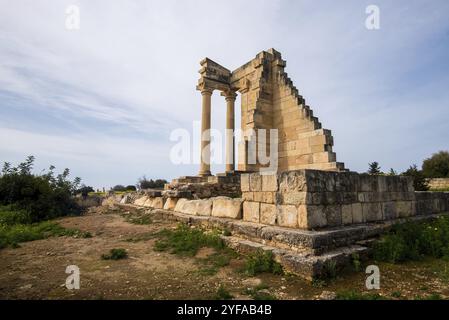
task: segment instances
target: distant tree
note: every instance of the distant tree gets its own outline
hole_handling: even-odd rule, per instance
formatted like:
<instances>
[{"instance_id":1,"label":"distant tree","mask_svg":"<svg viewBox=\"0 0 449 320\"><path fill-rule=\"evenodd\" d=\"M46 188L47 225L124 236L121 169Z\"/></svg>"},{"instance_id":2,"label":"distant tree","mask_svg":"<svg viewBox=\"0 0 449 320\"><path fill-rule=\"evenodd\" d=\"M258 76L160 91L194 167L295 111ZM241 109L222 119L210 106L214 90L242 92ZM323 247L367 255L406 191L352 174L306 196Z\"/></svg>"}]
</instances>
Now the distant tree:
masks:
<instances>
[{"instance_id":1,"label":"distant tree","mask_svg":"<svg viewBox=\"0 0 449 320\"><path fill-rule=\"evenodd\" d=\"M121 192L126 191L126 187L122 185L115 185L112 189L112 191Z\"/></svg>"},{"instance_id":2,"label":"distant tree","mask_svg":"<svg viewBox=\"0 0 449 320\"><path fill-rule=\"evenodd\" d=\"M429 158L425 159L423 162L422 169L424 176L428 178L442 178L449 177L449 151L441 151L434 154Z\"/></svg>"},{"instance_id":3,"label":"distant tree","mask_svg":"<svg viewBox=\"0 0 449 320\"><path fill-rule=\"evenodd\" d=\"M403 171L403 175L412 177L413 179L413 184L416 191L426 191L429 189L427 181L422 172L422 171L418 170L417 166L418 165L414 164L408 168L404 173Z\"/></svg>"},{"instance_id":4,"label":"distant tree","mask_svg":"<svg viewBox=\"0 0 449 320\"><path fill-rule=\"evenodd\" d=\"M140 189L150 189L154 188L158 189L163 188L166 183L168 183L166 180L162 179L157 179L155 180L151 179L147 179L146 176L144 176L138 180L138 185Z\"/></svg>"},{"instance_id":5,"label":"distant tree","mask_svg":"<svg viewBox=\"0 0 449 320\"><path fill-rule=\"evenodd\" d=\"M374 161L375 162L369 163L369 165L368 174L373 175L378 175L382 173L380 169L381 169L378 162Z\"/></svg>"},{"instance_id":6,"label":"distant tree","mask_svg":"<svg viewBox=\"0 0 449 320\"><path fill-rule=\"evenodd\" d=\"M95 190L90 186L86 186L83 184L76 192L76 194L80 194L84 197L85 197L91 192L95 192Z\"/></svg>"},{"instance_id":7,"label":"distant tree","mask_svg":"<svg viewBox=\"0 0 449 320\"><path fill-rule=\"evenodd\" d=\"M136 186L132 185L128 185L127 187L126 185L126 191L136 191L137 190Z\"/></svg>"}]
</instances>

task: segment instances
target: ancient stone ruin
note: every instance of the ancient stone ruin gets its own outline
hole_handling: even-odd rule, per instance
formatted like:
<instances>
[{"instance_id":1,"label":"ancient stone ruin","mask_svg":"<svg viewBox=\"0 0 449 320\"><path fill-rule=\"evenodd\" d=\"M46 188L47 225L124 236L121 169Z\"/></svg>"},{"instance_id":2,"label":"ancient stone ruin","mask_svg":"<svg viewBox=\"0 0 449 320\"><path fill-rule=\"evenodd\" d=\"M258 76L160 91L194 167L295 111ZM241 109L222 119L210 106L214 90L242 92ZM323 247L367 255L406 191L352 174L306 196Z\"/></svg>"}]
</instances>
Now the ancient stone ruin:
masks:
<instances>
[{"instance_id":1,"label":"ancient stone ruin","mask_svg":"<svg viewBox=\"0 0 449 320\"><path fill-rule=\"evenodd\" d=\"M260 53L252 60L232 72L207 58L201 62L200 79L197 87L202 93L202 159L198 176L181 177L166 185L164 190L146 190L111 199L125 205L132 205L152 208L152 214L192 224L229 230L232 235L222 236L229 245L242 252L247 252L259 249L272 251L277 260L288 270L309 279L322 275L329 264L339 268L348 263L355 252L361 257L369 252L369 243L393 224L410 219L428 219L449 210L449 192L415 192L411 178L403 176L388 176L361 174L347 171L332 150L333 140L330 130L322 129L320 123L284 71L286 64L279 52L271 49ZM263 164L258 163L248 164L248 148L241 153L238 170L234 169L234 136L228 135L226 142L227 162L225 174L211 175L209 162L210 154L207 129L210 129L211 95L214 90L220 91L227 101L227 129L234 130L234 104L237 94L241 95L241 129L277 129L279 133L278 155L279 159L277 169L272 172L262 172ZM274 146L268 143L256 147L268 150ZM244 136L245 143L250 142L253 136Z\"/></svg>"}]
</instances>

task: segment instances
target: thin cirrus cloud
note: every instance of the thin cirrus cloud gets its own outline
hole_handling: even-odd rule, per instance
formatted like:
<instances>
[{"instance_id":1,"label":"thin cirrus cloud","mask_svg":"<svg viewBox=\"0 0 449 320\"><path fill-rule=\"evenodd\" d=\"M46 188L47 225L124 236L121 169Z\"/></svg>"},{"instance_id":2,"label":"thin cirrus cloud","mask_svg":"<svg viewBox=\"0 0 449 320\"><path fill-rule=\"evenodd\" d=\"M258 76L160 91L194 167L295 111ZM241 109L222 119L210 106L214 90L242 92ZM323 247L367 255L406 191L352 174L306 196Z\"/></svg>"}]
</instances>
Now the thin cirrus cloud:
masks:
<instances>
[{"instance_id":1,"label":"thin cirrus cloud","mask_svg":"<svg viewBox=\"0 0 449 320\"><path fill-rule=\"evenodd\" d=\"M447 142L449 113L449 68L446 62L449 51L449 4L444 1L375 1L380 8L381 30L369 31L364 27L366 6L373 3L361 1L338 2L325 0L316 2L296 1L107 1L103 0L59 1L0 1L0 160L18 162L30 153L36 156L38 170L53 164L59 167L69 167L87 183L96 187L109 187L117 183L132 184L141 175L170 178L195 173L196 165L178 166L169 161L170 132L178 127L192 130L192 122L200 118L200 95L195 91L200 59L208 56L232 70L272 46L281 52L287 61L287 71L324 126L333 130L338 158L352 170L364 171L369 161L379 161L384 169L402 170L441 149L449 149ZM70 31L65 28L66 7L73 4L80 7L80 30ZM224 129L224 102L216 93L213 98L213 127ZM223 170L222 166L213 166L215 172Z\"/></svg>"}]
</instances>

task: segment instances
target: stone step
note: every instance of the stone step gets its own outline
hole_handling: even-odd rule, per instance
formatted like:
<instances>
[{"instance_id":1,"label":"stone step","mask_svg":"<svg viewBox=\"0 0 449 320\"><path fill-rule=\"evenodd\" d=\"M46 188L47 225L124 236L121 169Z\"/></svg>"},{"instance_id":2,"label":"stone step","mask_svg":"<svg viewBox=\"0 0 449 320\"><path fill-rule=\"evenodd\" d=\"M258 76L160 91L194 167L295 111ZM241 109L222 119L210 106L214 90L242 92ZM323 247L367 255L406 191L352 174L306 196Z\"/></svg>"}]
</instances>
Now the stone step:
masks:
<instances>
[{"instance_id":1,"label":"stone step","mask_svg":"<svg viewBox=\"0 0 449 320\"><path fill-rule=\"evenodd\" d=\"M370 248L358 245L353 245L337 249L318 256L313 254L303 253L278 248L261 244L237 237L233 236L222 236L223 239L227 245L243 255L251 254L260 250L272 252L275 260L282 265L284 270L302 277L311 281L316 278L325 277L331 272L335 273L351 264L353 259L353 255L357 254L360 260L364 260L368 257L369 249Z\"/></svg>"}]
</instances>

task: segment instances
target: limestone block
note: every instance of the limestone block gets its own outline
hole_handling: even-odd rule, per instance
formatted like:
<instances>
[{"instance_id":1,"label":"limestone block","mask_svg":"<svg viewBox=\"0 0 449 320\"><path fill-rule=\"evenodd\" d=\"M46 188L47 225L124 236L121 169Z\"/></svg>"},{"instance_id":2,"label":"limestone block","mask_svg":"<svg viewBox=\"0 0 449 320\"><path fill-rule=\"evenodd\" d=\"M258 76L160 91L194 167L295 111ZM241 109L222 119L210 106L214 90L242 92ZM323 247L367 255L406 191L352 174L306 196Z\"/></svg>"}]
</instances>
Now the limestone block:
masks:
<instances>
[{"instance_id":1,"label":"limestone block","mask_svg":"<svg viewBox=\"0 0 449 320\"><path fill-rule=\"evenodd\" d=\"M352 209L353 223L356 224L365 222L364 215L363 217L362 204L360 203L353 203L352 205L351 203Z\"/></svg>"},{"instance_id":2,"label":"limestone block","mask_svg":"<svg viewBox=\"0 0 449 320\"><path fill-rule=\"evenodd\" d=\"M255 191L259 192L262 191L262 179L260 174L258 173L253 173L249 175L250 192L251 191Z\"/></svg>"},{"instance_id":3,"label":"limestone block","mask_svg":"<svg viewBox=\"0 0 449 320\"><path fill-rule=\"evenodd\" d=\"M327 225L332 227L337 226L341 226L342 222L342 216L341 205L326 205L323 209L326 215Z\"/></svg>"},{"instance_id":4,"label":"limestone block","mask_svg":"<svg viewBox=\"0 0 449 320\"><path fill-rule=\"evenodd\" d=\"M212 210L212 216L217 217L229 218L236 219L242 219L242 206L243 200L239 198L218 197L214 197L212 201L213 201Z\"/></svg>"},{"instance_id":5,"label":"limestone block","mask_svg":"<svg viewBox=\"0 0 449 320\"><path fill-rule=\"evenodd\" d=\"M277 176L276 174L263 174L262 177L262 191L274 192L278 191L278 187Z\"/></svg>"},{"instance_id":6,"label":"limestone block","mask_svg":"<svg viewBox=\"0 0 449 320\"><path fill-rule=\"evenodd\" d=\"M298 226L298 212L296 207L292 205L278 205L277 208L277 224L280 226L286 227L297 228Z\"/></svg>"},{"instance_id":7,"label":"limestone block","mask_svg":"<svg viewBox=\"0 0 449 320\"><path fill-rule=\"evenodd\" d=\"M382 212L380 203L362 203L362 209L364 221L369 222L378 221L382 220Z\"/></svg>"},{"instance_id":8,"label":"limestone block","mask_svg":"<svg viewBox=\"0 0 449 320\"><path fill-rule=\"evenodd\" d=\"M382 209L383 219L385 220L389 220L396 219L397 217L397 215L396 202L392 201L388 202L386 202L382 203Z\"/></svg>"},{"instance_id":9,"label":"limestone block","mask_svg":"<svg viewBox=\"0 0 449 320\"><path fill-rule=\"evenodd\" d=\"M241 186L241 191L244 192L250 191L249 174L241 174L240 178Z\"/></svg>"},{"instance_id":10,"label":"limestone block","mask_svg":"<svg viewBox=\"0 0 449 320\"><path fill-rule=\"evenodd\" d=\"M324 206L318 205L309 205L306 210L307 218L307 229L312 229L326 227L327 225L327 219L326 214L324 211ZM301 206L298 209L301 214L303 214ZM303 224L302 220L301 223L302 224Z\"/></svg>"},{"instance_id":11,"label":"limestone block","mask_svg":"<svg viewBox=\"0 0 449 320\"><path fill-rule=\"evenodd\" d=\"M153 202L154 198L152 197L147 197L147 198L143 205L145 207L153 207Z\"/></svg>"},{"instance_id":12,"label":"limestone block","mask_svg":"<svg viewBox=\"0 0 449 320\"><path fill-rule=\"evenodd\" d=\"M182 198L178 200L175 206L174 211L181 212L183 211L184 206L187 202L188 200L184 198Z\"/></svg>"},{"instance_id":13,"label":"limestone block","mask_svg":"<svg viewBox=\"0 0 449 320\"><path fill-rule=\"evenodd\" d=\"M243 220L245 221L254 222L258 223L260 220L260 203L258 202L244 201L243 204Z\"/></svg>"},{"instance_id":14,"label":"limestone block","mask_svg":"<svg viewBox=\"0 0 449 320\"><path fill-rule=\"evenodd\" d=\"M297 192L285 192L280 194L281 196L281 204L288 204L295 205L306 204L310 204L313 202L312 199L312 194L307 192L301 192L295 191Z\"/></svg>"},{"instance_id":15,"label":"limestone block","mask_svg":"<svg viewBox=\"0 0 449 320\"><path fill-rule=\"evenodd\" d=\"M193 200L194 203L195 201L196 209L195 215L202 216L210 216L212 211L212 200L208 199L203 199L199 200Z\"/></svg>"},{"instance_id":16,"label":"limestone block","mask_svg":"<svg viewBox=\"0 0 449 320\"><path fill-rule=\"evenodd\" d=\"M276 224L277 212L276 205L272 204L261 203L260 208L260 223L271 225L275 225Z\"/></svg>"},{"instance_id":17,"label":"limestone block","mask_svg":"<svg viewBox=\"0 0 449 320\"><path fill-rule=\"evenodd\" d=\"M135 206L136 205L139 206L143 206L147 200L148 198L147 196L143 196L138 198L134 201Z\"/></svg>"},{"instance_id":18,"label":"limestone block","mask_svg":"<svg viewBox=\"0 0 449 320\"><path fill-rule=\"evenodd\" d=\"M378 185L377 176L374 176L366 174L360 174L359 177L359 191L364 192L373 192L377 191ZM395 191L393 190L387 190L390 191ZM391 179L387 180L388 181Z\"/></svg>"},{"instance_id":19,"label":"limestone block","mask_svg":"<svg viewBox=\"0 0 449 320\"><path fill-rule=\"evenodd\" d=\"M388 191L387 182L387 178L389 177L383 176L377 176L378 188L378 192L384 192Z\"/></svg>"},{"instance_id":20,"label":"limestone block","mask_svg":"<svg viewBox=\"0 0 449 320\"><path fill-rule=\"evenodd\" d=\"M152 208L161 209L164 207L164 201L163 197L155 197L151 203L151 206Z\"/></svg>"},{"instance_id":21,"label":"limestone block","mask_svg":"<svg viewBox=\"0 0 449 320\"><path fill-rule=\"evenodd\" d=\"M276 196L276 192L263 192L262 195L262 202L266 203L270 203L274 204L275 202Z\"/></svg>"},{"instance_id":22,"label":"limestone block","mask_svg":"<svg viewBox=\"0 0 449 320\"><path fill-rule=\"evenodd\" d=\"M174 210L178 201L178 198L167 198L167 200L165 202L163 209L168 210Z\"/></svg>"},{"instance_id":23,"label":"limestone block","mask_svg":"<svg viewBox=\"0 0 449 320\"><path fill-rule=\"evenodd\" d=\"M342 223L344 225L352 224L353 223L353 219L352 206L351 204L341 205Z\"/></svg>"},{"instance_id":24,"label":"limestone block","mask_svg":"<svg viewBox=\"0 0 449 320\"><path fill-rule=\"evenodd\" d=\"M254 192L243 192L242 195L243 200L248 201L253 201L254 199Z\"/></svg>"},{"instance_id":25,"label":"limestone block","mask_svg":"<svg viewBox=\"0 0 449 320\"><path fill-rule=\"evenodd\" d=\"M307 191L306 176L305 178L304 171L300 170L302 171L296 171L284 172L280 175L279 180L279 190L281 193L295 191Z\"/></svg>"},{"instance_id":26,"label":"limestone block","mask_svg":"<svg viewBox=\"0 0 449 320\"><path fill-rule=\"evenodd\" d=\"M396 204L397 212L397 216L401 218L408 217L412 215L412 201L397 201Z\"/></svg>"}]
</instances>

